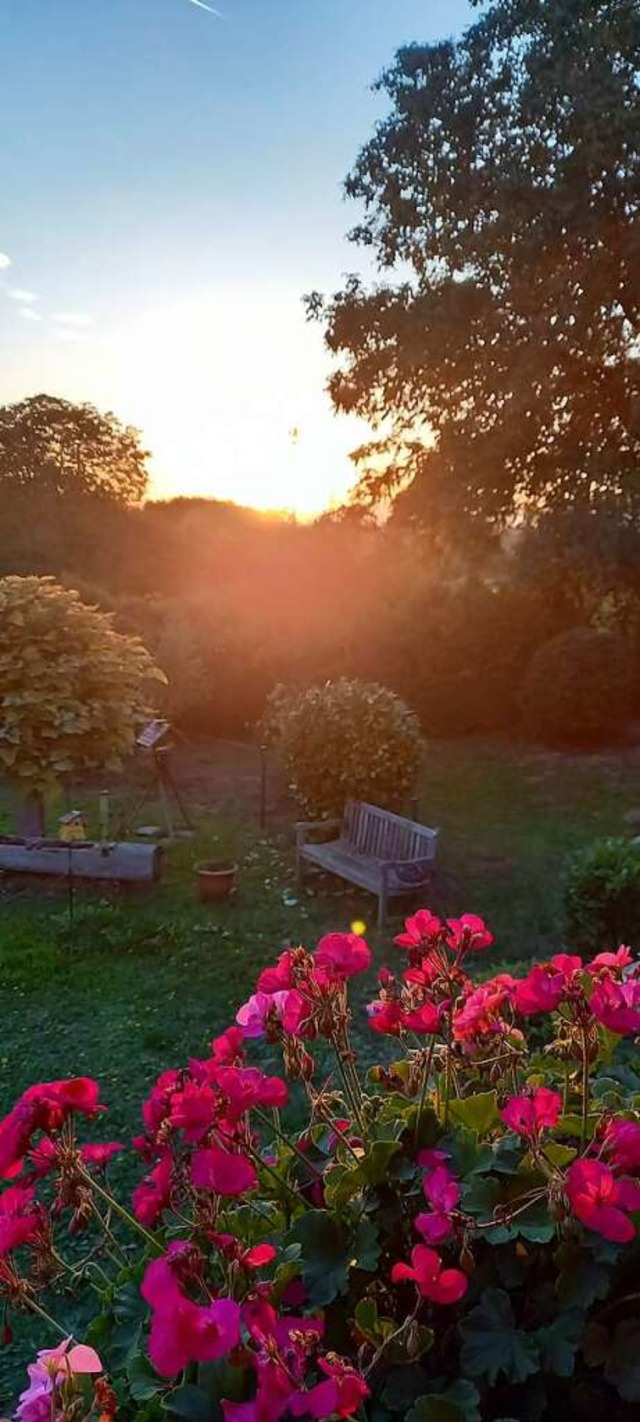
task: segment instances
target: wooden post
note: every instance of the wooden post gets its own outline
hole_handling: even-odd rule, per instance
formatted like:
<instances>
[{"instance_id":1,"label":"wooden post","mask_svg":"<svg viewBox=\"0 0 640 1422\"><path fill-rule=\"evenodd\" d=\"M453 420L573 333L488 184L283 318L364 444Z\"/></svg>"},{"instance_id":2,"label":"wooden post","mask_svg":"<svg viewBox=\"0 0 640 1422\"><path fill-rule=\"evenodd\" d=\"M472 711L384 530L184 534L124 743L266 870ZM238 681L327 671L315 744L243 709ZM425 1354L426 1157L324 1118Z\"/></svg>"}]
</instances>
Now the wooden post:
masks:
<instances>
[{"instance_id":1,"label":"wooden post","mask_svg":"<svg viewBox=\"0 0 640 1422\"><path fill-rule=\"evenodd\" d=\"M260 748L260 819L259 817L260 828L264 830L266 826L267 810L267 750L265 745L261 743Z\"/></svg>"},{"instance_id":2,"label":"wooden post","mask_svg":"<svg viewBox=\"0 0 640 1422\"><path fill-rule=\"evenodd\" d=\"M33 790L22 795L18 817L19 834L26 839L44 838L45 827L44 799L40 792Z\"/></svg>"}]
</instances>

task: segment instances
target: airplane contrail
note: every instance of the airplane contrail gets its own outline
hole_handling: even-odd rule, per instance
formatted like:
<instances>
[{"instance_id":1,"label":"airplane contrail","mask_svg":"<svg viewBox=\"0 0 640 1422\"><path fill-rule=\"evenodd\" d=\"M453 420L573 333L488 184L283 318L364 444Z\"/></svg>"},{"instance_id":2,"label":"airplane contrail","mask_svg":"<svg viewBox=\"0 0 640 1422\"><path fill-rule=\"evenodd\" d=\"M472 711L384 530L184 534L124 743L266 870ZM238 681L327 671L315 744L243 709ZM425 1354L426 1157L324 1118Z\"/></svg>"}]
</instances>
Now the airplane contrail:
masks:
<instances>
[{"instance_id":1,"label":"airplane contrail","mask_svg":"<svg viewBox=\"0 0 640 1422\"><path fill-rule=\"evenodd\" d=\"M219 18L223 18L221 12L205 2L205 0L190 0L191 3L213 15Z\"/></svg>"}]
</instances>

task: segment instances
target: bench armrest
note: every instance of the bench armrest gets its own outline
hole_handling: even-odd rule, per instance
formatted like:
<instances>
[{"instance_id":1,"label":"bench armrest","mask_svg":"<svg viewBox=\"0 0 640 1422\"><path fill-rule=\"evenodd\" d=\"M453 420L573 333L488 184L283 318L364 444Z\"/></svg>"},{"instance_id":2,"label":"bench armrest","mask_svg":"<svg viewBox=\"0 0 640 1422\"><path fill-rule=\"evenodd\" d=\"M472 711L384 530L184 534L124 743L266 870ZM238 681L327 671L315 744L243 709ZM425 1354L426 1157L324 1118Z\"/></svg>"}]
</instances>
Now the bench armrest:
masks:
<instances>
[{"instance_id":1,"label":"bench armrest","mask_svg":"<svg viewBox=\"0 0 640 1422\"><path fill-rule=\"evenodd\" d=\"M298 848L306 843L308 833L312 831L317 831L326 829L339 831L342 827L343 822L340 818L303 822L297 822L294 827L295 829L295 841Z\"/></svg>"}]
</instances>

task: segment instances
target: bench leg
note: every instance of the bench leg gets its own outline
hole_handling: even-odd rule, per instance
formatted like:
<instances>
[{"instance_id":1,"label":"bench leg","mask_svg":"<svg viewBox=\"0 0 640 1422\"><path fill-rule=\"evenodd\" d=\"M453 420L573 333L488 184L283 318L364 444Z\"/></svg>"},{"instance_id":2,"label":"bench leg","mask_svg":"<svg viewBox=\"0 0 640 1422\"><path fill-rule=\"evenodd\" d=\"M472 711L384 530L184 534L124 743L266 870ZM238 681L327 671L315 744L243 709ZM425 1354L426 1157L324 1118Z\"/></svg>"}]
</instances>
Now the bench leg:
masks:
<instances>
[{"instance_id":1,"label":"bench leg","mask_svg":"<svg viewBox=\"0 0 640 1422\"><path fill-rule=\"evenodd\" d=\"M301 851L299 847L296 847L296 854L295 885L298 890L302 889L303 879L303 859Z\"/></svg>"},{"instance_id":2,"label":"bench leg","mask_svg":"<svg viewBox=\"0 0 640 1422\"><path fill-rule=\"evenodd\" d=\"M388 897L386 891L382 890L379 894L378 899L378 914L377 925L380 930L385 926L387 918L388 902Z\"/></svg>"}]
</instances>

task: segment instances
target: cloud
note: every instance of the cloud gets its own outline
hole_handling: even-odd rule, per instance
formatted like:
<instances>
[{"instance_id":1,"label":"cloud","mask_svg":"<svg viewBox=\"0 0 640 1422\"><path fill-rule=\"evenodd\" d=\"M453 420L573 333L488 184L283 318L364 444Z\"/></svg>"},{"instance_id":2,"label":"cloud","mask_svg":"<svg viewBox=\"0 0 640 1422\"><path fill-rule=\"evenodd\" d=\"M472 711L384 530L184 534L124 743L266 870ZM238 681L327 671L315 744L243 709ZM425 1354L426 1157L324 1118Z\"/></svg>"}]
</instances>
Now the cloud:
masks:
<instances>
[{"instance_id":1,"label":"cloud","mask_svg":"<svg viewBox=\"0 0 640 1422\"><path fill-rule=\"evenodd\" d=\"M38 300L37 294L28 290L20 288L7 288L7 296L11 299L23 304L30 304Z\"/></svg>"},{"instance_id":2,"label":"cloud","mask_svg":"<svg viewBox=\"0 0 640 1422\"><path fill-rule=\"evenodd\" d=\"M11 266L11 260L9 256L2 252L0 252L0 270Z\"/></svg>"},{"instance_id":3,"label":"cloud","mask_svg":"<svg viewBox=\"0 0 640 1422\"><path fill-rule=\"evenodd\" d=\"M53 322L61 326L79 328L85 327L91 324L92 320L91 316L83 313L63 311L64 312L53 313L51 318Z\"/></svg>"},{"instance_id":4,"label":"cloud","mask_svg":"<svg viewBox=\"0 0 640 1422\"><path fill-rule=\"evenodd\" d=\"M33 322L39 322L42 318L40 314L32 309L32 308L28 306L19 309L19 315L25 320Z\"/></svg>"}]
</instances>

